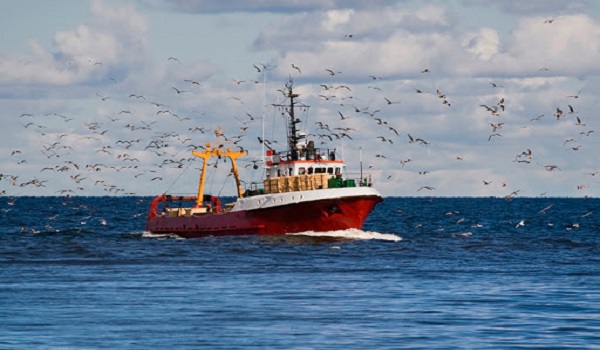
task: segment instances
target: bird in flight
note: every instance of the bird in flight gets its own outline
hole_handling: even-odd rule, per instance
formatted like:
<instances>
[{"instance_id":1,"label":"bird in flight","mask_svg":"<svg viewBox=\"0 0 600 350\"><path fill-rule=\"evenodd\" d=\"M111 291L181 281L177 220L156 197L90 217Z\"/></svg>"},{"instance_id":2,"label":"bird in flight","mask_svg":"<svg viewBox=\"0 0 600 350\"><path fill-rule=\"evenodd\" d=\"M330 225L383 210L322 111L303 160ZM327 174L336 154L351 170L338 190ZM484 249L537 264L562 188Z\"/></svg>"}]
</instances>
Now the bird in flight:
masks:
<instances>
[{"instance_id":1,"label":"bird in flight","mask_svg":"<svg viewBox=\"0 0 600 350\"><path fill-rule=\"evenodd\" d=\"M194 80L188 79L184 79L184 81L194 85L200 85L202 84Z\"/></svg>"},{"instance_id":2,"label":"bird in flight","mask_svg":"<svg viewBox=\"0 0 600 350\"><path fill-rule=\"evenodd\" d=\"M523 219L519 221L520 222L516 224L515 228L517 228L525 225L525 220Z\"/></svg>"},{"instance_id":3,"label":"bird in flight","mask_svg":"<svg viewBox=\"0 0 600 350\"><path fill-rule=\"evenodd\" d=\"M580 92L581 94L582 89L581 89L576 93L578 94L574 95L566 96L569 98L579 98Z\"/></svg>"},{"instance_id":4,"label":"bird in flight","mask_svg":"<svg viewBox=\"0 0 600 350\"><path fill-rule=\"evenodd\" d=\"M101 97L99 98L103 101L105 101L111 97L107 96L103 96L98 93L95 94L99 97Z\"/></svg>"},{"instance_id":5,"label":"bird in flight","mask_svg":"<svg viewBox=\"0 0 600 350\"><path fill-rule=\"evenodd\" d=\"M394 102L385 97L384 98L384 99L387 103L389 105L394 104L398 104L401 102Z\"/></svg>"},{"instance_id":6,"label":"bird in flight","mask_svg":"<svg viewBox=\"0 0 600 350\"><path fill-rule=\"evenodd\" d=\"M555 114L553 115L557 117L557 121L558 119L559 121L560 117L564 116L564 112L558 107L557 106Z\"/></svg>"}]
</instances>

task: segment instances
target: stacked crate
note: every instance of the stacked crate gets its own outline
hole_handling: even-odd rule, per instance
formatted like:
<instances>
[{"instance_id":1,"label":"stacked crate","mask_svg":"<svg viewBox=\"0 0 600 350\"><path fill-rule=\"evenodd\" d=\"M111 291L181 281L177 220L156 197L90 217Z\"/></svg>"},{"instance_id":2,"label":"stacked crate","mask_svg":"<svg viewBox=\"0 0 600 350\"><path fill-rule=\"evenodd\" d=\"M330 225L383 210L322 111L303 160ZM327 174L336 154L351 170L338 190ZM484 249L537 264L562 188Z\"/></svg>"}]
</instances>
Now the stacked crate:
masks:
<instances>
[{"instance_id":1,"label":"stacked crate","mask_svg":"<svg viewBox=\"0 0 600 350\"><path fill-rule=\"evenodd\" d=\"M303 191L328 188L328 184L329 174L314 174L312 175L302 175L282 177L268 178L263 181L264 189L264 193L281 193L299 191Z\"/></svg>"}]
</instances>

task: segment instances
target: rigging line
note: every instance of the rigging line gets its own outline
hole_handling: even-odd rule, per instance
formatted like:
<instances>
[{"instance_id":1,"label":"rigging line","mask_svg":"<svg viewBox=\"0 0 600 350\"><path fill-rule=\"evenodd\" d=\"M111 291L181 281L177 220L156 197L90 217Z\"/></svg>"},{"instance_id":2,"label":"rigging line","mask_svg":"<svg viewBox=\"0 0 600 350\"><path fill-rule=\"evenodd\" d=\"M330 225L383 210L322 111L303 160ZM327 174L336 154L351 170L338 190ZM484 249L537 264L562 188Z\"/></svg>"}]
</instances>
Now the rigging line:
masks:
<instances>
[{"instance_id":1,"label":"rigging line","mask_svg":"<svg viewBox=\"0 0 600 350\"><path fill-rule=\"evenodd\" d=\"M217 159L215 162L215 163L214 167L211 167L211 174L209 175L211 179L210 182L209 189L208 193L212 192L212 190L214 182L216 176L215 173L218 166L219 159L217 157ZM208 167L208 162L207 165Z\"/></svg>"},{"instance_id":2,"label":"rigging line","mask_svg":"<svg viewBox=\"0 0 600 350\"><path fill-rule=\"evenodd\" d=\"M308 124L310 116L309 110L310 111L309 107L304 107L305 109L305 120L303 124L304 124L303 128L306 133L308 134Z\"/></svg>"},{"instance_id":3,"label":"rigging line","mask_svg":"<svg viewBox=\"0 0 600 350\"><path fill-rule=\"evenodd\" d=\"M221 187L221 188L218 193L217 196L220 197L223 190L227 182L227 180L229 176L226 176Z\"/></svg>"},{"instance_id":4,"label":"rigging line","mask_svg":"<svg viewBox=\"0 0 600 350\"><path fill-rule=\"evenodd\" d=\"M277 120L277 116L278 112L283 112L280 114L284 114L284 121L285 119L285 108L280 106L277 106L272 109L272 116L271 131L270 140L274 140L275 131ZM279 95L278 94L276 105L277 105L281 104Z\"/></svg>"},{"instance_id":5,"label":"rigging line","mask_svg":"<svg viewBox=\"0 0 600 350\"><path fill-rule=\"evenodd\" d=\"M184 169L184 170L180 172L180 173L167 189L164 193L168 193L172 187L176 184L183 174L188 170L192 163L190 160L187 165Z\"/></svg>"}]
</instances>

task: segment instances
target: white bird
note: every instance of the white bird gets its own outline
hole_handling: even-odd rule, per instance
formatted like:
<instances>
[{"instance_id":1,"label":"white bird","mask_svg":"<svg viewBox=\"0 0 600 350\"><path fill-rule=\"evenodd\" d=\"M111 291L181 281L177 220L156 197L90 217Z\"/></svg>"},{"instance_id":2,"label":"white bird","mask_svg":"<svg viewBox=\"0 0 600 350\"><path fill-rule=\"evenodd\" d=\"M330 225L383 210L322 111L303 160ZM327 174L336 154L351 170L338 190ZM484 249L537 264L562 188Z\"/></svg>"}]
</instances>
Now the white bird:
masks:
<instances>
[{"instance_id":1,"label":"white bird","mask_svg":"<svg viewBox=\"0 0 600 350\"><path fill-rule=\"evenodd\" d=\"M517 228L521 226L524 226L525 225L525 221L523 218L522 221L521 219L519 223L516 223L518 224L514 227Z\"/></svg>"}]
</instances>

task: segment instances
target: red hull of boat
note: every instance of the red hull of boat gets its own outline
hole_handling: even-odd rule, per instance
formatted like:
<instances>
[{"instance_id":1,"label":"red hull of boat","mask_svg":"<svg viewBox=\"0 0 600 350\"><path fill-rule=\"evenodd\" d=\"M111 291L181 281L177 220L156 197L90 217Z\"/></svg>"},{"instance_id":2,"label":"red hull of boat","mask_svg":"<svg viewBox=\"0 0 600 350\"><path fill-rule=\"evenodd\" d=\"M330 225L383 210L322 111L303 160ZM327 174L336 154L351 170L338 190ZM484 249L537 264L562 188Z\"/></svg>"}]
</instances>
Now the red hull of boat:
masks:
<instances>
[{"instance_id":1,"label":"red hull of boat","mask_svg":"<svg viewBox=\"0 0 600 350\"><path fill-rule=\"evenodd\" d=\"M153 233L173 233L185 238L196 238L210 236L239 235L267 235L293 233L310 231L321 232L350 229L360 229L374 206L382 200L380 196L357 196L304 202L260 209L233 211L222 213L216 213L185 217L155 217L147 219L146 230Z\"/></svg>"}]
</instances>

